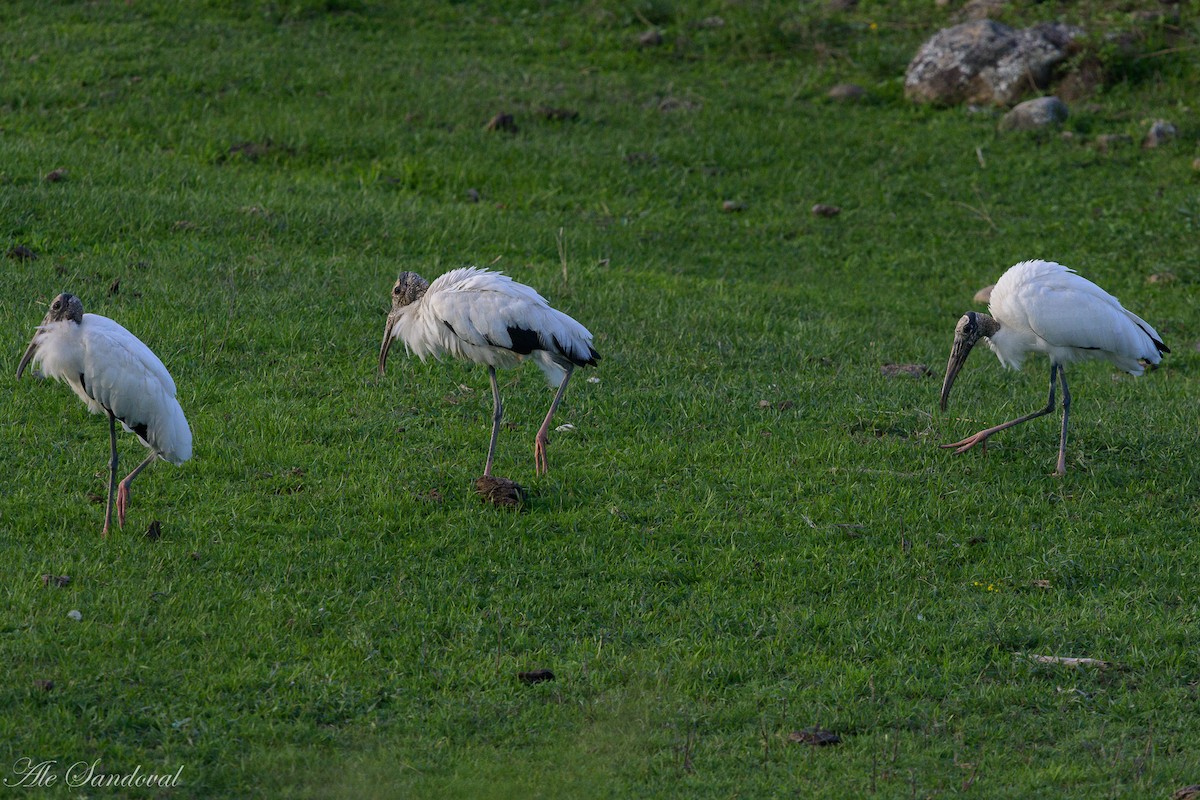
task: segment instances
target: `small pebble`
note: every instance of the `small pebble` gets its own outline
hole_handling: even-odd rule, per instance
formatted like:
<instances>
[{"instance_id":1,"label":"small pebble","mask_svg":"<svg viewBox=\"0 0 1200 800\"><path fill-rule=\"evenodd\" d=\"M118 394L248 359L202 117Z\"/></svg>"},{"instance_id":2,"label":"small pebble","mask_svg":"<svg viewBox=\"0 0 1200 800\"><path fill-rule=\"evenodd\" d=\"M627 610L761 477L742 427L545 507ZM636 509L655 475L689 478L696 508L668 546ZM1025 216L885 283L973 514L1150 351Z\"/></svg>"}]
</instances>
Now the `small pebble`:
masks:
<instances>
[{"instance_id":1,"label":"small pebble","mask_svg":"<svg viewBox=\"0 0 1200 800\"><path fill-rule=\"evenodd\" d=\"M811 213L815 216L829 218L836 216L841 213L841 208L837 206L827 204L819 203L812 206Z\"/></svg>"},{"instance_id":2,"label":"small pebble","mask_svg":"<svg viewBox=\"0 0 1200 800\"><path fill-rule=\"evenodd\" d=\"M656 29L649 29L638 36L638 43L644 47L649 47L661 45L663 41L662 33Z\"/></svg>"},{"instance_id":3,"label":"small pebble","mask_svg":"<svg viewBox=\"0 0 1200 800\"><path fill-rule=\"evenodd\" d=\"M78 610L70 610L67 615L71 620L78 621L82 621L82 613Z\"/></svg>"},{"instance_id":4,"label":"small pebble","mask_svg":"<svg viewBox=\"0 0 1200 800\"><path fill-rule=\"evenodd\" d=\"M1176 126L1163 120L1156 120L1151 126L1142 142L1142 147L1146 149L1155 148L1165 144L1171 140L1176 136L1177 132Z\"/></svg>"}]
</instances>

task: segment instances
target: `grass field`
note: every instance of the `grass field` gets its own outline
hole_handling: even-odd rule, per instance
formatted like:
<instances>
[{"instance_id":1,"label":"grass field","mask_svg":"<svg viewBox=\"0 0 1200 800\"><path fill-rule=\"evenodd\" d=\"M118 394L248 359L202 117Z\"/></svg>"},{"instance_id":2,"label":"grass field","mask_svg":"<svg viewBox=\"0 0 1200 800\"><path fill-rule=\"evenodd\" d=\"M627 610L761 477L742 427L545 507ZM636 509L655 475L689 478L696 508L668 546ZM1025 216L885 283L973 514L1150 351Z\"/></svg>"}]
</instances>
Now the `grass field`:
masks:
<instances>
[{"instance_id":1,"label":"grass field","mask_svg":"<svg viewBox=\"0 0 1200 800\"><path fill-rule=\"evenodd\" d=\"M1200 779L1200 677L1198 373L1200 6L1186 0L1176 24L1139 16L1159 3L1012 3L1008 23L1060 18L1085 25L1107 81L1072 106L1067 133L998 135L995 112L915 107L903 100L903 70L921 41L952 18L932 2L862 2L849 12L804 2L297 2L29 2L0 5L0 246L30 248L37 260L6 259L0 325L5 340L0 499L0 767L7 795L120 797L1162 797ZM492 403L482 368L393 357L384 379L374 373L391 284L401 269L432 276L465 264L491 265L533 286L595 333L601 366L578 374L556 419L577 429L552 435L549 476L534 477L532 439L552 394L533 366L502 374L507 417L496 468L532 492L524 513L484 507L471 490L485 455ZM1035 257L1075 266L1156 326L1172 350L1161 369L1136 380L1094 363L1072 369L1073 414L1066 478L1052 478L1059 426L1051 417L1000 434L984 455L936 448L1044 403L1045 361L1009 373L984 349L966 366L944 415L936 402L955 321L1009 264ZM158 463L136 481L127 527L101 539L108 432L62 385L11 377L49 299L67 290L146 340L172 371L195 436L195 459L178 468ZM98 760L98 773L181 773L175 788L67 787L67 767ZM13 789L23 760L53 761L54 786ZM1156 118L1174 121L1180 136L1154 151L1135 144ZM789 743L789 733L817 725L842 736L836 747ZM1018 653L1103 659L1108 669L1036 664ZM864 102L835 104L826 89L849 80L868 89ZM885 363L928 364L933 376L886 378ZM514 115L516 133L484 130L499 111ZM550 668L557 680L525 686L518 672ZM1134 143L1101 151L1095 136L1128 133ZM132 468L144 451L124 435L122 465ZM815 202L843 208L834 219L811 215ZM658 47L637 42L650 26L664 32ZM1128 52L1107 35L1133 32Z\"/></svg>"}]
</instances>

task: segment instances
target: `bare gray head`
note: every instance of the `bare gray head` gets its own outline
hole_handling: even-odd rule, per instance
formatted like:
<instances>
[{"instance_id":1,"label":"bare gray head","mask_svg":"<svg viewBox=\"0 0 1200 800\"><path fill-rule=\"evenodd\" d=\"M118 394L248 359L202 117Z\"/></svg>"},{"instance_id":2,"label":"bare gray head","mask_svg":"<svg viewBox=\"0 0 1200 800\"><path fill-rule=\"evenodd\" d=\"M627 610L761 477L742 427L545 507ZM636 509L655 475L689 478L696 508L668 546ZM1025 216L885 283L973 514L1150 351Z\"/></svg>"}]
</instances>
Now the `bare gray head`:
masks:
<instances>
[{"instance_id":1,"label":"bare gray head","mask_svg":"<svg viewBox=\"0 0 1200 800\"><path fill-rule=\"evenodd\" d=\"M407 271L401 273L392 290L392 306L394 311L411 304L421 299L428 289L430 283L416 273Z\"/></svg>"},{"instance_id":2,"label":"bare gray head","mask_svg":"<svg viewBox=\"0 0 1200 800\"><path fill-rule=\"evenodd\" d=\"M18 367L17 378L20 379L26 367L37 351L38 337L42 328L53 323L66 322L72 322L78 325L82 324L84 311L82 303L79 298L69 293L64 292L55 297L51 303L47 313L21 359Z\"/></svg>"},{"instance_id":3,"label":"bare gray head","mask_svg":"<svg viewBox=\"0 0 1200 800\"><path fill-rule=\"evenodd\" d=\"M1000 324L989 315L972 311L962 315L956 326L954 339L940 398L940 408L944 411L947 407L950 391L958 373L967 359L971 350L980 338L993 336L1000 328Z\"/></svg>"},{"instance_id":4,"label":"bare gray head","mask_svg":"<svg viewBox=\"0 0 1200 800\"><path fill-rule=\"evenodd\" d=\"M79 298L69 293L64 292L55 297L50 306L43 324L54 322L69 320L82 325L83 312L83 304Z\"/></svg>"},{"instance_id":5,"label":"bare gray head","mask_svg":"<svg viewBox=\"0 0 1200 800\"><path fill-rule=\"evenodd\" d=\"M379 375L384 375L388 353L393 340L396 322L403 315L406 308L420 300L428 290L430 284L424 278L413 272L406 271L401 273L392 290L392 308L387 319L384 336L381 345L378 367Z\"/></svg>"}]
</instances>

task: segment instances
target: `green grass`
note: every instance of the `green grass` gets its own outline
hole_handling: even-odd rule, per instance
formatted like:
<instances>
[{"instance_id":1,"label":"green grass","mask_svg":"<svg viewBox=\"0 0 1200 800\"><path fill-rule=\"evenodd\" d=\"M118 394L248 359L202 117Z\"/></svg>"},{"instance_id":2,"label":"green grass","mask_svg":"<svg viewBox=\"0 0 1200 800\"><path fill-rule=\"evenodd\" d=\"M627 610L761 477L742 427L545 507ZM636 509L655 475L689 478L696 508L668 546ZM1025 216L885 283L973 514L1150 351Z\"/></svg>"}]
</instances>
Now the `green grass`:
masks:
<instances>
[{"instance_id":1,"label":"green grass","mask_svg":"<svg viewBox=\"0 0 1200 800\"><path fill-rule=\"evenodd\" d=\"M272 797L1161 797L1200 778L1196 403L1200 179L1194 112L1200 8L1185 1L1178 25L1142 20L1141 5L1015 3L1004 19L1017 25L1057 16L1088 25L1109 81L1071 109L1073 135L997 135L995 114L911 107L901 97L907 59L952 12L929 3L863 3L848 13L817 3L433 3L404 11L378 2L12 3L0 7L0 245L32 247L36 262L7 261L0 316L11 375L50 298L66 289L142 337L170 367L195 435L195 458L178 469L159 463L136 481L127 528L101 540L106 430L61 384L8 380L0 436L0 655L0 774L22 759L100 762L109 773L184 771L174 790L42 789L37 796ZM486 451L491 397L481 368L395 358L385 379L373 373L391 284L403 268L433 275L467 263L501 267L591 328L604 361L575 380L557 419L578 429L552 438L550 476L534 477L531 441L552 394L532 366L502 375L507 414L496 469L531 489L525 514L483 507L470 489ZM936 411L940 377L885 379L885 362L944 364L956 319L1010 263L1039 256L1077 267L1155 325L1173 350L1159 370L1137 381L1095 364L1076 367L1067 477L1052 479L1058 424L1042 419L997 436L987 452L956 457L936 447L1042 403L1045 362L1011 374L984 350L959 377L949 414ZM1099 133L1141 134L1156 117L1175 121L1180 137L1160 150L1092 147ZM1109 670L1032 665L1020 652L1107 659ZM787 733L818 724L844 736L837 748L788 744ZM867 87L867 102L837 106L824 91L842 80ZM501 109L515 115L518 134L486 133L485 122ZM1134 55L1109 48L1106 33L1136 31ZM526 687L517 672L552 668L558 680ZM640 48L636 37L653 23L665 33L662 47ZM577 110L570 122L542 118L543 106ZM809 214L817 201L844 208L833 220ZM122 463L132 467L141 449L125 436ZM42 574L71 576L67 587L43 586ZM158 518L162 540L141 535Z\"/></svg>"}]
</instances>

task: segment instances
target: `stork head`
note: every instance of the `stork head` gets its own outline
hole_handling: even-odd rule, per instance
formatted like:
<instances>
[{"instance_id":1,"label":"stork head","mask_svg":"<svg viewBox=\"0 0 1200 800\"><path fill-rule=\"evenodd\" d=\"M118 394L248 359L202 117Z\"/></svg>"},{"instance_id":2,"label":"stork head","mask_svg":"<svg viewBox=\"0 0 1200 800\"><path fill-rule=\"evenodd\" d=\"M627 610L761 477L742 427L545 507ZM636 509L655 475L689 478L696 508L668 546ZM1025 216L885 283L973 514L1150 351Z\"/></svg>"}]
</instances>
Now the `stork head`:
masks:
<instances>
[{"instance_id":1,"label":"stork head","mask_svg":"<svg viewBox=\"0 0 1200 800\"><path fill-rule=\"evenodd\" d=\"M406 313L407 308L421 299L428 289L429 283L419 275L413 272L406 271L401 273L392 290L392 307L386 322L384 337L381 345L378 368L381 377L384 373L388 354L391 344L394 339L396 322Z\"/></svg>"},{"instance_id":2,"label":"stork head","mask_svg":"<svg viewBox=\"0 0 1200 800\"><path fill-rule=\"evenodd\" d=\"M69 293L60 293L51 303L47 313L21 359L18 367L17 378L20 379L26 367L37 352L40 334L48 326L54 323L67 322L82 324L83 316L83 305L79 298Z\"/></svg>"},{"instance_id":3,"label":"stork head","mask_svg":"<svg viewBox=\"0 0 1200 800\"><path fill-rule=\"evenodd\" d=\"M940 408L944 411L947 407L950 390L960 370L965 363L974 345L983 337L989 337L998 331L1000 326L996 320L986 314L971 311L963 315L958 322L955 331L955 335L940 396Z\"/></svg>"}]
</instances>

